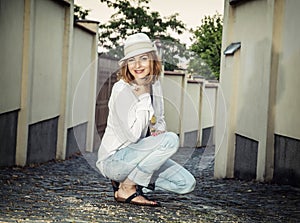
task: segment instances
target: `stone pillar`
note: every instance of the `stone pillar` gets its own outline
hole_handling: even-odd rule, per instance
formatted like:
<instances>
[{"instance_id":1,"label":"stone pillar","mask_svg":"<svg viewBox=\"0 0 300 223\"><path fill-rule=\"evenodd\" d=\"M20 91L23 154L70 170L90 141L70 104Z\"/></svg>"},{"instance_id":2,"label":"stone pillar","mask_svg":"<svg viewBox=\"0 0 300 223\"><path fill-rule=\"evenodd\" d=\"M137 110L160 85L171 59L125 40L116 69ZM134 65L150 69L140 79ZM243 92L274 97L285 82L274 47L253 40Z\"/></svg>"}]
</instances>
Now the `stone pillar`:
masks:
<instances>
[{"instance_id":1,"label":"stone pillar","mask_svg":"<svg viewBox=\"0 0 300 223\"><path fill-rule=\"evenodd\" d=\"M64 30L63 39L63 44L62 67L61 86L60 109L60 113L58 121L58 127L56 157L58 159L65 159L66 157L67 131L68 127L67 122L67 116L69 112L68 99L69 101L69 90L70 84L69 86L71 75L71 68L70 70L71 64L72 45L73 25L73 14L74 6L73 1L65 6Z\"/></svg>"},{"instance_id":2,"label":"stone pillar","mask_svg":"<svg viewBox=\"0 0 300 223\"><path fill-rule=\"evenodd\" d=\"M89 112L88 117L87 132L86 147L86 151L91 152L95 151L94 150L93 145L94 147L94 142L95 130L97 133L97 129L95 123L95 114L97 86L97 80L98 50L98 22L92 21L90 21L90 22L86 24L91 30L94 33L91 54L91 68L89 88Z\"/></svg>"},{"instance_id":3,"label":"stone pillar","mask_svg":"<svg viewBox=\"0 0 300 223\"><path fill-rule=\"evenodd\" d=\"M31 75L32 73L31 61L32 47L31 49L32 43L32 38L31 25L34 17L33 12L34 12L33 7L34 2L31 0L24 0L24 20L23 27L24 25L23 40L22 68L21 81L20 109L18 116L17 136L16 145L16 165L24 166L26 164L27 156L28 133L29 111L31 105L30 104Z\"/></svg>"}]
</instances>

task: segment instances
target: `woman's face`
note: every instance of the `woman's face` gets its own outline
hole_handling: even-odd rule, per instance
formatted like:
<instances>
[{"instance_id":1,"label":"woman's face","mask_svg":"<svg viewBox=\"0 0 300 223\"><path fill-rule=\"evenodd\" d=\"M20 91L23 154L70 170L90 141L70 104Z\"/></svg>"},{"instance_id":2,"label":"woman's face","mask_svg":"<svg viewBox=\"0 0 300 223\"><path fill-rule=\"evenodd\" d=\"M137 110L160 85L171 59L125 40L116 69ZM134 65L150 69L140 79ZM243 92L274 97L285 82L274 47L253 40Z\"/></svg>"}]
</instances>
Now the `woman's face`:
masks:
<instances>
[{"instance_id":1,"label":"woman's face","mask_svg":"<svg viewBox=\"0 0 300 223\"><path fill-rule=\"evenodd\" d=\"M141 54L139 55L128 59L127 64L128 62L128 67L129 71L134 77L137 82L141 79L145 78L150 72L150 59L148 54Z\"/></svg>"}]
</instances>

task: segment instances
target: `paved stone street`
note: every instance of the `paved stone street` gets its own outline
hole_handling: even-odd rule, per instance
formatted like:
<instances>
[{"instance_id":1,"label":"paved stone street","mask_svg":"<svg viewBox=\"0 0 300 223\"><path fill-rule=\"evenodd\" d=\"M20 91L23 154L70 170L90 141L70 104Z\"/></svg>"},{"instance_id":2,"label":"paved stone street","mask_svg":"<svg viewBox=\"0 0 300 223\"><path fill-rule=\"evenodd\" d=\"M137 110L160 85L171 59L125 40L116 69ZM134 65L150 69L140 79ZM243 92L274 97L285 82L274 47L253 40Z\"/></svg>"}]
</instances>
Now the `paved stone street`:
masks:
<instances>
[{"instance_id":1,"label":"paved stone street","mask_svg":"<svg viewBox=\"0 0 300 223\"><path fill-rule=\"evenodd\" d=\"M181 148L173 158L181 163L194 174L197 180L197 185L195 191L187 195L178 195L161 191L151 192L149 196L154 198L162 203L163 207L158 208L144 207L116 203L113 198L113 194L109 181L103 177L95 170L94 164L97 155L93 153L75 156L65 161L53 161L41 165L22 168L0 168L1 197L0 202L0 222L146 222L248 222L300 222L300 189L289 186L282 186L235 180L217 180L213 178L213 149L201 149Z\"/></svg>"}]
</instances>

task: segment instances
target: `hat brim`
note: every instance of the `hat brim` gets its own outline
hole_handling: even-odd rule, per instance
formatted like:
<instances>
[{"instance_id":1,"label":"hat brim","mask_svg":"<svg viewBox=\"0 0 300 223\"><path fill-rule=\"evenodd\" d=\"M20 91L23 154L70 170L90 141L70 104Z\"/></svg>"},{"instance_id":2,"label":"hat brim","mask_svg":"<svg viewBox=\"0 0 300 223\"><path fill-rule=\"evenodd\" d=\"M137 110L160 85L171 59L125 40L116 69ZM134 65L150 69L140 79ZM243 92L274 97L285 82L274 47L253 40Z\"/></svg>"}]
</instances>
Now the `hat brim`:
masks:
<instances>
[{"instance_id":1,"label":"hat brim","mask_svg":"<svg viewBox=\"0 0 300 223\"><path fill-rule=\"evenodd\" d=\"M142 49L136 50L132 52L127 54L126 56L119 60L119 64L120 64L126 60L132 57L142 54L154 51L157 51L153 48L149 48L147 49Z\"/></svg>"}]
</instances>

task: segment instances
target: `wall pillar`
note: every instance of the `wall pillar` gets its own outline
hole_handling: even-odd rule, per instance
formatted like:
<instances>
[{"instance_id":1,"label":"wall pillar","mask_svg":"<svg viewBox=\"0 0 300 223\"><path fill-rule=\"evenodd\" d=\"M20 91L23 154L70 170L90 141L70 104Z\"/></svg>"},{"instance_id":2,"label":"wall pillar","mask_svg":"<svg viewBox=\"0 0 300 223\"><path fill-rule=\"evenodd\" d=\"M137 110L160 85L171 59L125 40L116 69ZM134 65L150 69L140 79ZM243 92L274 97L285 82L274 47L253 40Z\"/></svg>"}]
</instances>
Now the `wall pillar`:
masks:
<instances>
[{"instance_id":1,"label":"wall pillar","mask_svg":"<svg viewBox=\"0 0 300 223\"><path fill-rule=\"evenodd\" d=\"M215 144L215 161L214 176L217 178L233 177L234 171L235 142L236 116L238 89L238 79L240 59L240 51L237 51L233 56L221 57L221 74L228 73L227 69L231 71L230 76L220 76L220 82L219 89L217 92L215 136L216 143ZM223 33L223 44L224 42L223 51L231 42L235 20L234 10L229 5L226 0L224 10L225 14L224 19L224 27L226 23L227 29Z\"/></svg>"},{"instance_id":2,"label":"wall pillar","mask_svg":"<svg viewBox=\"0 0 300 223\"><path fill-rule=\"evenodd\" d=\"M94 137L97 130L95 123L95 110L96 102L97 94L96 96L97 90L97 78L98 56L98 22L93 22L95 23L91 23L94 34L92 47L91 52L91 65L90 78L90 82L89 87L90 85L89 98L89 108L87 132L86 147L86 151L91 152L93 152L94 148Z\"/></svg>"},{"instance_id":3,"label":"wall pillar","mask_svg":"<svg viewBox=\"0 0 300 223\"><path fill-rule=\"evenodd\" d=\"M56 156L57 159L66 159L67 139L67 131L68 127L67 122L67 116L69 109L68 102L69 98L69 85L71 72L70 72L72 48L73 22L73 2L69 6L65 6L64 30L63 43L62 67L61 93L60 102L60 114L58 122L58 128Z\"/></svg>"},{"instance_id":4,"label":"wall pillar","mask_svg":"<svg viewBox=\"0 0 300 223\"><path fill-rule=\"evenodd\" d=\"M272 44L271 54L270 73L269 99L268 110L267 128L266 143L266 152L264 176L264 180L269 181L273 180L274 166L274 160L275 138L274 134L275 130L275 116L276 94L278 74L279 70L278 71L280 53L282 52L282 41L283 25L285 0L276 0L272 2L273 6L272 8L272 12L270 12L270 17L271 23L269 27L273 29L270 32Z\"/></svg>"},{"instance_id":5,"label":"wall pillar","mask_svg":"<svg viewBox=\"0 0 300 223\"><path fill-rule=\"evenodd\" d=\"M237 51L234 56L228 57L224 59L227 66L232 70L231 77L227 77L221 80L220 84L220 88L217 93L218 93L217 109L216 120L216 125L217 127L215 131L216 135L215 158L215 178L225 178L227 177L232 178L234 174L235 141L236 121L237 100L238 94L238 80L240 57L240 53L241 52Z\"/></svg>"},{"instance_id":6,"label":"wall pillar","mask_svg":"<svg viewBox=\"0 0 300 223\"><path fill-rule=\"evenodd\" d=\"M27 156L28 132L29 113L30 105L30 100L31 78L32 68L31 64L32 46L32 32L31 27L33 15L34 9L33 11L34 2L31 0L24 0L24 5L23 42L22 62L21 85L20 106L20 110L18 114L17 136L16 145L16 165L24 166L26 164Z\"/></svg>"}]
</instances>

